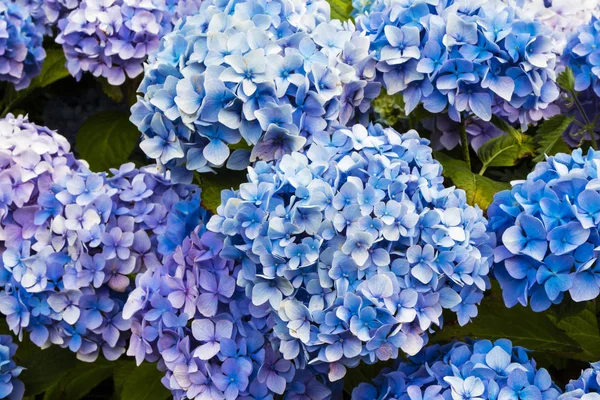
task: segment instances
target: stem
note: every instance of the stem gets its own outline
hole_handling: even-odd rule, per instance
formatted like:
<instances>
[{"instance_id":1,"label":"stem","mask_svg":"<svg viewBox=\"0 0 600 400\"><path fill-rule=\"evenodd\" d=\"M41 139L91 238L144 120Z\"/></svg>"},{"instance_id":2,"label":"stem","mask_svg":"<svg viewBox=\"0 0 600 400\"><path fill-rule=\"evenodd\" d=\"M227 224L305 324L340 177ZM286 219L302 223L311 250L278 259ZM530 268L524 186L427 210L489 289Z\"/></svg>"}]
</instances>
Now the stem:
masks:
<instances>
[{"instance_id":1,"label":"stem","mask_svg":"<svg viewBox=\"0 0 600 400\"><path fill-rule=\"evenodd\" d=\"M575 105L576 105L580 112L585 122L586 126L585 128L590 135L593 150L598 150L598 146L594 131L593 130L593 126L586 113L575 92L572 92L571 95L573 97Z\"/></svg>"},{"instance_id":2,"label":"stem","mask_svg":"<svg viewBox=\"0 0 600 400\"><path fill-rule=\"evenodd\" d=\"M460 137L464 160L469 168L470 169L471 169L471 165L470 156L469 146L466 129L466 121L464 118L460 125Z\"/></svg>"},{"instance_id":3,"label":"stem","mask_svg":"<svg viewBox=\"0 0 600 400\"><path fill-rule=\"evenodd\" d=\"M487 166L488 165L484 164L481 169L479 173L480 177L481 175L482 177L487 169Z\"/></svg>"}]
</instances>

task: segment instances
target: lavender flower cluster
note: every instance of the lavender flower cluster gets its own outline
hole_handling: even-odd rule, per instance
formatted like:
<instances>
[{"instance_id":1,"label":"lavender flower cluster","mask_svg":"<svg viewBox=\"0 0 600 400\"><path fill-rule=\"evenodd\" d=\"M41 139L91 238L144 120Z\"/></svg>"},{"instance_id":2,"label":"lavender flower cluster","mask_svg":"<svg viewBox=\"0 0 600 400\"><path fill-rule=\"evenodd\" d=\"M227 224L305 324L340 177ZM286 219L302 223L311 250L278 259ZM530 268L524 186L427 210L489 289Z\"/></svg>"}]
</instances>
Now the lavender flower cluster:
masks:
<instances>
[{"instance_id":1,"label":"lavender flower cluster","mask_svg":"<svg viewBox=\"0 0 600 400\"><path fill-rule=\"evenodd\" d=\"M513 182L512 190L497 193L488 210L490 230L496 233L498 244L495 250L495 261L494 274L501 285L506 306L511 307L519 303L525 306L529 303L533 311L542 311L562 301L566 292L577 302L595 299L600 293L600 288L596 277L600 268L597 264L597 251L600 244L600 205L598 161L600 153L590 150L585 156L581 149L575 149L571 155L558 154L538 164L525 181Z\"/></svg>"},{"instance_id":2,"label":"lavender flower cluster","mask_svg":"<svg viewBox=\"0 0 600 400\"><path fill-rule=\"evenodd\" d=\"M24 368L18 366L13 360L18 346L12 342L12 337L9 335L0 335L0 398L11 400L21 400L23 397L25 388L23 382L18 379L18 377Z\"/></svg>"},{"instance_id":3,"label":"lavender flower cluster","mask_svg":"<svg viewBox=\"0 0 600 400\"><path fill-rule=\"evenodd\" d=\"M402 1L375 0L368 13L357 17L357 28L371 40L371 50L376 61L377 78L381 79L390 94L402 92L406 105L406 111L410 112L420 103L433 114L446 110L451 118L457 122L472 115L489 122L492 113L506 118L511 122L519 122L524 129L531 123L558 112L558 108L551 104L558 98L559 92L555 80L556 55L553 51L553 41L548 30L541 23L521 19L513 8L499 1L474 1L462 0L438 2L419 0L406 2Z\"/></svg>"},{"instance_id":4,"label":"lavender flower cluster","mask_svg":"<svg viewBox=\"0 0 600 400\"><path fill-rule=\"evenodd\" d=\"M306 2L295 0L246 0L233 3L225 9L215 5L206 6L201 13L187 19L161 43L161 48L148 64L140 90L144 94L132 108L132 120L143 134L142 148L149 157L173 171L174 180L190 181L193 171L206 172L226 164L229 169L243 170L252 161L257 159L269 161L302 148L313 136L339 120L344 123L354 117L355 110L368 110L370 100L378 95L380 84L359 79L362 64L368 57L369 41L352 33L352 26L343 26L339 21L329 22L329 6L325 0Z\"/></svg>"},{"instance_id":5,"label":"lavender flower cluster","mask_svg":"<svg viewBox=\"0 0 600 400\"><path fill-rule=\"evenodd\" d=\"M352 392L352 400L376 400L396 398L439 400L466 400L489 399L507 400L511 399L532 400L555 400L559 398L560 390L552 381L550 375L545 368L538 369L534 360L530 359L525 349L513 346L508 339L500 339L493 343L486 340L478 340L466 343L457 341L443 346L436 345L425 348L417 355L397 364L393 369L384 369L372 384L362 383Z\"/></svg>"},{"instance_id":6,"label":"lavender flower cluster","mask_svg":"<svg viewBox=\"0 0 600 400\"><path fill-rule=\"evenodd\" d=\"M132 319L132 335L128 355L135 356L137 362L159 360L159 368L167 372L163 382L172 392L176 399L184 398L239 399L272 399L274 394L285 394L284 398L291 399L304 382L315 400L327 399L331 392L323 382L306 371L297 372L294 363L284 359L270 339L273 325L268 305L255 306L235 282L247 261L243 253L238 250L235 260L222 258L223 236L206 231L201 224L162 265L137 277L137 287L130 295L124 309L124 317ZM296 385L289 386L293 379Z\"/></svg>"},{"instance_id":7,"label":"lavender flower cluster","mask_svg":"<svg viewBox=\"0 0 600 400\"><path fill-rule=\"evenodd\" d=\"M229 258L245 251L248 257L237 277L237 285L244 287L254 306L268 305L276 322L274 331L279 340L279 349L286 360L295 360L299 366L325 364L331 382L343 378L347 367L353 367L361 360L371 363L396 358L400 349L409 354L416 354L427 341L427 332L432 326L442 326L442 308L457 312L460 325L477 315L477 307L489 282L487 277L492 259L491 237L486 233L486 221L478 208L467 206L464 191L444 187L440 164L433 160L428 142L413 131L402 135L390 128L356 125L351 129L339 129L330 134L313 135L313 142L305 154L294 152L273 163L259 162L249 169L248 180L238 191L222 191L222 203L207 225L208 230L226 235L222 257Z\"/></svg>"},{"instance_id":8,"label":"lavender flower cluster","mask_svg":"<svg viewBox=\"0 0 600 400\"><path fill-rule=\"evenodd\" d=\"M29 9L10 0L0 0L0 81L6 81L14 84L15 88L19 90L28 86L33 78L40 73L42 63L46 56L45 52L42 46L43 34L34 23L29 13Z\"/></svg>"},{"instance_id":9,"label":"lavender flower cluster","mask_svg":"<svg viewBox=\"0 0 600 400\"><path fill-rule=\"evenodd\" d=\"M170 15L166 12L167 8L164 0L82 0L76 9L58 22L60 32L56 38L56 42L62 45L67 59L67 68L71 74L79 80L83 72L90 72L97 77L101 76L106 78L111 85L121 85L127 76L133 79L143 71L142 63L150 53L158 49L161 37L170 31L172 27Z\"/></svg>"},{"instance_id":10,"label":"lavender flower cluster","mask_svg":"<svg viewBox=\"0 0 600 400\"><path fill-rule=\"evenodd\" d=\"M27 330L32 341L41 348L54 343L70 349L82 360L95 360L101 348L106 358L115 360L124 352L131 322L122 319L121 309L133 284L128 276L161 265L161 257L170 254L202 217L198 192L189 186L173 184L167 179L155 173L155 167L135 168L133 164L125 164L118 170L111 170L111 175L89 172L86 163L75 159L65 138L49 130L30 123L26 118L9 116L0 121L0 231L1 246L0 309L12 331L20 336Z\"/></svg>"}]
</instances>

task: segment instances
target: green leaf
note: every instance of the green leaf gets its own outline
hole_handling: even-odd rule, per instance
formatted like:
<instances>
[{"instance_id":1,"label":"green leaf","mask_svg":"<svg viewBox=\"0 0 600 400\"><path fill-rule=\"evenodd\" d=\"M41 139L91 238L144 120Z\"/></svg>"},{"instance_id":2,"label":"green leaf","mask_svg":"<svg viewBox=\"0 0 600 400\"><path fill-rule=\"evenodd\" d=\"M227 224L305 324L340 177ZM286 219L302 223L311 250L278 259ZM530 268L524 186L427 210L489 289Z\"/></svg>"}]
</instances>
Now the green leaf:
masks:
<instances>
[{"instance_id":1,"label":"green leaf","mask_svg":"<svg viewBox=\"0 0 600 400\"><path fill-rule=\"evenodd\" d=\"M122 164L128 161L130 155L137 145L139 140L140 134L135 125L130 122L128 113L120 111L107 111L96 114L85 121L77 135L76 140L77 148L82 159L86 160L90 165L90 169L94 171L106 171L110 168L117 168Z\"/></svg>"},{"instance_id":2,"label":"green leaf","mask_svg":"<svg viewBox=\"0 0 600 400\"><path fill-rule=\"evenodd\" d=\"M161 380L165 374L157 370L156 364L152 363L144 363L139 366L131 369L126 378L117 384L116 379L119 375L127 371L126 367L120 369L118 373L115 373L115 388L121 388L117 393L117 398L125 400L164 400L171 397L171 393L162 385Z\"/></svg>"},{"instance_id":3,"label":"green leaf","mask_svg":"<svg viewBox=\"0 0 600 400\"><path fill-rule=\"evenodd\" d=\"M353 9L351 0L328 0L331 10L331 19L337 19L341 21L345 21L350 19L350 15Z\"/></svg>"},{"instance_id":4,"label":"green leaf","mask_svg":"<svg viewBox=\"0 0 600 400\"><path fill-rule=\"evenodd\" d=\"M582 352L573 354L571 358L576 358L585 361L596 360L600 359L600 330L598 324L596 301L591 301L585 303L585 308L571 315L564 316L560 319L560 315L549 313L549 318L573 340L581 347Z\"/></svg>"},{"instance_id":5,"label":"green leaf","mask_svg":"<svg viewBox=\"0 0 600 400\"><path fill-rule=\"evenodd\" d=\"M77 362L74 353L66 349L55 346L42 350L32 343L26 338L19 346L15 358L18 365L26 368L22 373L19 378L24 382L27 396L31 396L42 393L65 377L76 368Z\"/></svg>"},{"instance_id":6,"label":"green leaf","mask_svg":"<svg viewBox=\"0 0 600 400\"><path fill-rule=\"evenodd\" d=\"M463 340L468 337L492 340L507 338L511 340L514 345L522 346L531 350L539 352L549 352L565 354L575 354L581 350L577 342L556 326L546 313L536 313L531 308L518 305L510 309L505 306L501 296L499 287L494 285L491 294L485 297L479 306L478 315L473 321L462 327L457 324L447 325L433 336L433 340L437 342L445 342L454 339Z\"/></svg>"},{"instance_id":7,"label":"green leaf","mask_svg":"<svg viewBox=\"0 0 600 400\"><path fill-rule=\"evenodd\" d=\"M538 156L533 160L539 162L544 160L546 155L550 156L561 152L570 153L570 147L565 143L562 135L567 128L572 123L573 117L560 114L554 116L540 124L535 135L534 139L537 146L537 150Z\"/></svg>"},{"instance_id":8,"label":"green leaf","mask_svg":"<svg viewBox=\"0 0 600 400\"><path fill-rule=\"evenodd\" d=\"M516 131L512 134L500 136L489 140L483 145L479 149L477 153L479 158L483 164L482 170L492 167L506 167L513 166L521 159L529 155L535 154L534 142L532 137Z\"/></svg>"},{"instance_id":9,"label":"green leaf","mask_svg":"<svg viewBox=\"0 0 600 400\"><path fill-rule=\"evenodd\" d=\"M454 185L466 192L468 203L472 205L476 204L480 207L485 210L493 200L494 194L503 190L510 189L510 184L503 182L498 182L486 177L473 173L468 167L464 161L457 160L443 153L436 152L433 157L443 165L443 175L447 178L451 179Z\"/></svg>"},{"instance_id":10,"label":"green leaf","mask_svg":"<svg viewBox=\"0 0 600 400\"><path fill-rule=\"evenodd\" d=\"M556 81L560 88L568 92L573 93L575 90L574 85L575 87L575 80L573 72L571 68L567 67L564 71L559 74Z\"/></svg>"},{"instance_id":11,"label":"green leaf","mask_svg":"<svg viewBox=\"0 0 600 400\"><path fill-rule=\"evenodd\" d=\"M103 92L110 98L119 104L123 101L124 95L122 90L120 86L115 86L110 84L107 79L102 77L98 79L102 88Z\"/></svg>"},{"instance_id":12,"label":"green leaf","mask_svg":"<svg viewBox=\"0 0 600 400\"><path fill-rule=\"evenodd\" d=\"M510 135L516 135L520 133L520 132L503 119L498 117L495 115L493 115L490 121L495 126L502 131Z\"/></svg>"},{"instance_id":13,"label":"green leaf","mask_svg":"<svg viewBox=\"0 0 600 400\"><path fill-rule=\"evenodd\" d=\"M202 200L202 205L207 209L215 213L217 208L221 203L221 191L228 189L237 190L240 184L247 181L246 171L233 171L231 170L226 172L221 170L220 173L214 174L211 173L197 174L197 179L202 190L201 196Z\"/></svg>"},{"instance_id":14,"label":"green leaf","mask_svg":"<svg viewBox=\"0 0 600 400\"><path fill-rule=\"evenodd\" d=\"M70 75L66 67L66 60L62 48L58 49L47 49L47 55L44 61L40 75L33 79L30 85L26 90L30 92L37 88L42 88Z\"/></svg>"},{"instance_id":15,"label":"green leaf","mask_svg":"<svg viewBox=\"0 0 600 400\"><path fill-rule=\"evenodd\" d=\"M44 400L79 400L83 398L102 382L113 375L114 367L116 363L110 363L107 361L100 359L92 363L78 362L74 371L66 375L63 379L52 386L44 395Z\"/></svg>"}]
</instances>

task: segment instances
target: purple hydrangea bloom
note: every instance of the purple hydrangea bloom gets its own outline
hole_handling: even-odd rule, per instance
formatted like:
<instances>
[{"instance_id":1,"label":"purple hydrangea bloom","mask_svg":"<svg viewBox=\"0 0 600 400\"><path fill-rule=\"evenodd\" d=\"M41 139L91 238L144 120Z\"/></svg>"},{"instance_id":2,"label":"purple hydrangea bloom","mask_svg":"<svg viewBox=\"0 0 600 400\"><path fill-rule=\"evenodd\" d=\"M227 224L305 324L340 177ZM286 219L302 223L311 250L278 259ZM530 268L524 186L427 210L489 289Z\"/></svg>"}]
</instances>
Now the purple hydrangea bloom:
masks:
<instances>
[{"instance_id":1,"label":"purple hydrangea bloom","mask_svg":"<svg viewBox=\"0 0 600 400\"><path fill-rule=\"evenodd\" d=\"M274 394L284 395L283 399L296 399L295 393L305 394L308 389L309 399L320 400L329 399L331 392L323 381L323 377L312 372L299 373L295 379L296 365L282 357L277 348L278 338L272 334L273 322L267 305L255 306L245 294L244 289L236 285L236 280L249 265L242 252L237 252L236 260L221 258L224 239L221 235L207 231L200 225L162 265L137 276L136 289L131 292L124 308L124 317L131 319L132 333L128 354L134 356L139 364L144 360L159 361L159 368L166 373L163 383L172 391L175 398L201 398L234 400L240 398L273 398Z\"/></svg>"},{"instance_id":2,"label":"purple hydrangea bloom","mask_svg":"<svg viewBox=\"0 0 600 400\"><path fill-rule=\"evenodd\" d=\"M548 30L540 23L522 19L513 8L499 1L472 1L462 0L443 2L420 0L407 2L376 0L368 12L357 18L357 28L369 38L377 72L376 79L381 80L390 94L402 92L408 114L419 104L432 113L439 113L446 110L451 119L460 121L471 115L488 122L493 114L500 115L515 123L520 123L523 129L542 118L558 113L558 108L551 105L559 96L555 73L556 55L553 51L553 40Z\"/></svg>"},{"instance_id":3,"label":"purple hydrangea bloom","mask_svg":"<svg viewBox=\"0 0 600 400\"><path fill-rule=\"evenodd\" d=\"M9 116L0 121L0 231L3 242L0 248L2 272L0 282L0 310L6 317L10 329L19 336L26 330L32 341L41 348L54 343L69 348L82 360L95 360L101 349L107 359L115 359L123 353L131 324L122 318L121 309L133 284L129 276L160 265L160 259L172 252L204 215L200 210L199 191L190 186L171 183L168 178L158 174L155 165L137 170L133 164L126 164L108 174L90 172L86 163L75 159L65 138L46 128L34 125L25 118Z\"/></svg>"},{"instance_id":4,"label":"purple hydrangea bloom","mask_svg":"<svg viewBox=\"0 0 600 400\"><path fill-rule=\"evenodd\" d=\"M103 76L111 85L121 85L127 77L134 78L144 71L142 65L147 56L158 49L160 38L172 30L175 14L171 14L165 0L82 0L76 8L57 22L60 32L56 38L56 42L62 45L67 59L67 68L76 79L80 79L84 72L91 72L95 77Z\"/></svg>"},{"instance_id":5,"label":"purple hydrangea bloom","mask_svg":"<svg viewBox=\"0 0 600 400\"><path fill-rule=\"evenodd\" d=\"M542 311L563 300L565 293L569 293L572 299L578 302L594 299L600 294L600 290L596 277L597 268L596 263L600 239L598 228L600 224L600 196L597 191L598 179L597 161L600 157L600 153L590 150L585 156L581 149L575 149L572 155L558 154L537 165L525 181L513 182L513 190L497 193L488 210L491 230L497 234L498 246L495 250L495 262L494 273L502 288L505 303L509 308L519 303L525 306L529 304L534 311Z\"/></svg>"},{"instance_id":6,"label":"purple hydrangea bloom","mask_svg":"<svg viewBox=\"0 0 600 400\"><path fill-rule=\"evenodd\" d=\"M162 40L160 49L149 61L140 90L144 94L132 108L132 120L143 134L141 147L148 156L173 171L174 180L191 181L192 171L207 172L224 165L229 169L242 170L252 161L277 159L310 143L312 135L323 131L338 120L344 123L355 117L355 110L366 112L369 100L379 95L379 84L360 79L362 63L367 58L369 43L367 39L354 34L352 25L344 26L338 21L329 22L329 6L326 1L248 0L227 3L222 5L203 3L200 13L183 21L174 31Z\"/></svg>"},{"instance_id":7,"label":"purple hydrangea bloom","mask_svg":"<svg viewBox=\"0 0 600 400\"><path fill-rule=\"evenodd\" d=\"M492 261L492 250L481 210L468 206L464 191L444 187L440 164L432 159L429 142L413 131L404 134L376 125L355 127L313 136L313 142L304 155L295 151L272 163L260 162L248 169L248 182L241 185L237 192L222 192L222 203L207 225L208 229L226 235L223 257L245 252L249 258L237 279L255 306L269 306L276 324L274 331L280 341L279 349L287 360L295 360L301 367L308 362L326 367L331 381L343 378L347 367L353 367L361 360L371 363L398 357L400 350L413 355L425 345L429 328L442 325L442 308L457 312L460 324L466 324L477 312L476 307L489 283L487 275Z\"/></svg>"},{"instance_id":8,"label":"purple hydrangea bloom","mask_svg":"<svg viewBox=\"0 0 600 400\"><path fill-rule=\"evenodd\" d=\"M18 379L18 378L24 368L17 366L13 359L17 350L18 346L12 342L12 337L9 335L0 335L0 398L11 400L19 400L23 398L25 388L23 382Z\"/></svg>"},{"instance_id":9,"label":"purple hydrangea bloom","mask_svg":"<svg viewBox=\"0 0 600 400\"><path fill-rule=\"evenodd\" d=\"M385 368L372 383L362 383L352 392L352 400L378 400L392 398L405 398L413 400L442 400L446 399L461 400L492 399L505 400L512 399L533 400L538 399L555 400L559 398L560 390L553 382L547 370L543 368L538 369L535 360L529 358L526 350L520 347L514 347L508 339L500 339L492 343L487 340L477 340L465 343L457 341L443 346L435 345L425 348L417 355L407 361L397 362L393 368Z\"/></svg>"},{"instance_id":10,"label":"purple hydrangea bloom","mask_svg":"<svg viewBox=\"0 0 600 400\"><path fill-rule=\"evenodd\" d=\"M40 73L42 63L47 55L42 47L43 33L34 23L27 7L9 0L1 0L0 5L0 81L6 81L14 84L15 88L19 90L26 88L34 77Z\"/></svg>"}]
</instances>

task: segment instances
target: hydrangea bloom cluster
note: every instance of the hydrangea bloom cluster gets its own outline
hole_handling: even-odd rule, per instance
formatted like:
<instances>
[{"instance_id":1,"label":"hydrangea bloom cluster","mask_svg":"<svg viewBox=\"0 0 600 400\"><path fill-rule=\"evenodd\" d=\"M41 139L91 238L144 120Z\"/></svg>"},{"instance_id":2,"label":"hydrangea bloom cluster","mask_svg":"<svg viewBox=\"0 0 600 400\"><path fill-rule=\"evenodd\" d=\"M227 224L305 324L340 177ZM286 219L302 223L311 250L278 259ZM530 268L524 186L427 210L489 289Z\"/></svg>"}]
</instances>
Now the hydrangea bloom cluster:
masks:
<instances>
[{"instance_id":1,"label":"hydrangea bloom cluster","mask_svg":"<svg viewBox=\"0 0 600 400\"><path fill-rule=\"evenodd\" d=\"M201 224L163 264L138 276L136 289L130 294L124 309L124 317L132 319L132 336L128 353L136 358L137 362L160 360L159 367L167 373L162 383L173 392L175 398L202 398L234 400L240 398L272 398L273 394L286 394L284 398L292 399L300 386L308 388L311 399L325 400L332 392L313 374L298 373L294 386L287 387L296 374L296 368L292 362L284 359L269 338L273 324L270 318L268 305L255 306L235 282L246 262L243 252L237 251L235 260L220 258L224 239L221 235L206 231Z\"/></svg>"},{"instance_id":2,"label":"hydrangea bloom cluster","mask_svg":"<svg viewBox=\"0 0 600 400\"><path fill-rule=\"evenodd\" d=\"M563 55L563 64L571 68L575 76L575 91L580 92L585 91L592 88L596 96L600 96L600 72L598 67L600 66L600 51L596 50L600 43L600 20L594 16L588 24L579 25L577 31L571 36L567 46Z\"/></svg>"},{"instance_id":3,"label":"hydrangea bloom cluster","mask_svg":"<svg viewBox=\"0 0 600 400\"><path fill-rule=\"evenodd\" d=\"M558 97L559 93L555 80L556 55L553 51L553 41L547 29L540 23L520 19L514 9L498 0L486 1L463 0L436 2L423 0L407 1L376 0L368 14L357 17L357 27L369 38L378 73L389 93L403 92L407 112L412 111L420 102L431 113L440 113L446 109L453 120L460 121L469 114L489 122L492 112L525 126L559 110L550 106Z\"/></svg>"},{"instance_id":4,"label":"hydrangea bloom cluster","mask_svg":"<svg viewBox=\"0 0 600 400\"><path fill-rule=\"evenodd\" d=\"M580 399L587 400L596 400L600 399L600 363L592 363L590 368L583 371L580 377L576 380L571 380L566 386L565 393L559 397L559 400L576 400Z\"/></svg>"},{"instance_id":5,"label":"hydrangea bloom cluster","mask_svg":"<svg viewBox=\"0 0 600 400\"><path fill-rule=\"evenodd\" d=\"M42 46L43 34L32 21L28 8L8 0L0 0L0 81L12 82L17 90L26 88L34 77L40 73L42 63L46 56L45 52Z\"/></svg>"},{"instance_id":6,"label":"hydrangea bloom cluster","mask_svg":"<svg viewBox=\"0 0 600 400\"><path fill-rule=\"evenodd\" d=\"M600 4L595 0L584 0L573 2L566 0L503 0L507 3L519 8L518 12L523 19L540 21L550 29L556 41L556 46L554 51L560 54L564 48L570 35L578 29L583 24L587 24L593 15L600 16Z\"/></svg>"},{"instance_id":7,"label":"hydrangea bloom cluster","mask_svg":"<svg viewBox=\"0 0 600 400\"><path fill-rule=\"evenodd\" d=\"M280 340L279 349L287 360L296 359L298 363L324 364L329 367L329 379L334 381L343 377L347 366L354 366L362 359L369 363L398 357L399 348L409 354L416 354L426 342L428 329L441 323L442 308L456 312L460 323L465 324L478 313L476 307L489 283L487 275L493 258L482 210L467 205L464 191L443 187L440 164L433 160L428 142L413 131L402 135L390 128L356 125L351 129L339 129L330 134L315 135L306 154L295 152L274 163L259 162L249 169L248 180L237 192L222 191L222 203L207 225L207 229L227 235L222 256L246 252L249 257L236 279L256 306L269 305L277 321L275 333Z\"/></svg>"},{"instance_id":8,"label":"hydrangea bloom cluster","mask_svg":"<svg viewBox=\"0 0 600 400\"><path fill-rule=\"evenodd\" d=\"M357 37L350 25L344 29L339 21L329 22L329 5L323 0L306 2L299 0L247 0L235 2L231 9L210 5L199 14L187 19L161 43L161 48L148 65L140 90L145 94L132 108L132 120L143 134L142 148L149 157L175 171L173 175L189 180L193 171L206 172L226 164L228 168L242 170L253 160L274 160L284 154L301 149L314 134L323 131L334 121L346 122L354 116L355 110L366 111L372 98L379 94L379 84L358 79L363 64L368 58L369 42L365 37ZM231 146L243 141L253 149L243 145L232 153Z\"/></svg>"},{"instance_id":9,"label":"hydrangea bloom cluster","mask_svg":"<svg viewBox=\"0 0 600 400\"><path fill-rule=\"evenodd\" d=\"M352 400L377 400L395 398L439 400L513 399L532 400L556 400L561 392L553 382L547 370L537 368L534 360L529 358L526 350L520 347L514 347L508 339L500 339L493 343L487 340L481 340L465 343L457 341L443 346L435 345L424 349L421 353L405 362L401 362L393 369L386 369L374 380L373 384L362 383L352 392Z\"/></svg>"},{"instance_id":10,"label":"hydrangea bloom cluster","mask_svg":"<svg viewBox=\"0 0 600 400\"><path fill-rule=\"evenodd\" d=\"M62 44L67 60L67 68L72 75L79 80L83 72L90 72L97 77L101 76L106 78L111 85L121 85L127 77L134 78L143 71L142 63L150 53L158 49L160 38L172 29L171 16L168 12L165 0L82 0L76 8L58 22L60 32L56 38L57 43Z\"/></svg>"},{"instance_id":11,"label":"hydrangea bloom cluster","mask_svg":"<svg viewBox=\"0 0 600 400\"><path fill-rule=\"evenodd\" d=\"M18 346L12 342L12 337L9 335L0 335L0 399L19 400L23 398L25 388L23 382L17 378L24 368L17 366L13 360Z\"/></svg>"},{"instance_id":12,"label":"hydrangea bloom cluster","mask_svg":"<svg viewBox=\"0 0 600 400\"><path fill-rule=\"evenodd\" d=\"M586 156L577 148L572 155L558 154L537 165L525 181L513 182L512 190L497 193L488 211L490 229L496 233L499 245L495 250L495 265L494 273L502 288L505 303L509 308L519 303L525 306L529 303L533 311L542 311L562 301L565 293L569 292L572 299L578 302L596 298L600 293L598 281L597 249L600 244L600 204L598 163L600 153L590 150Z\"/></svg>"},{"instance_id":13,"label":"hydrangea bloom cluster","mask_svg":"<svg viewBox=\"0 0 600 400\"><path fill-rule=\"evenodd\" d=\"M138 170L131 164L125 164L118 170L112 170L110 175L92 173L70 153L66 139L52 131L29 123L26 118L9 116L0 121L0 233L1 238L0 310L6 317L9 327L15 334L30 333L30 339L40 347L56 344L69 348L84 360L95 360L101 348L107 359L114 359L124 352L130 324L121 317L121 309L132 286L129 275L160 265L160 258L171 253L201 218L199 192L186 185L174 185L148 167Z\"/></svg>"}]
</instances>

